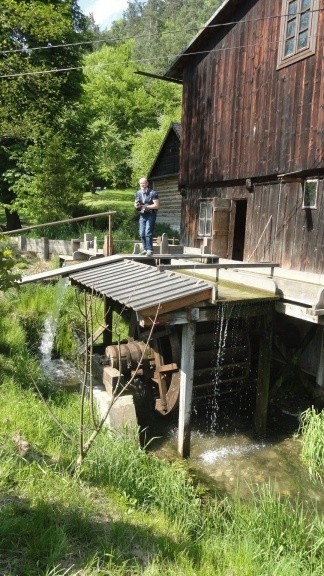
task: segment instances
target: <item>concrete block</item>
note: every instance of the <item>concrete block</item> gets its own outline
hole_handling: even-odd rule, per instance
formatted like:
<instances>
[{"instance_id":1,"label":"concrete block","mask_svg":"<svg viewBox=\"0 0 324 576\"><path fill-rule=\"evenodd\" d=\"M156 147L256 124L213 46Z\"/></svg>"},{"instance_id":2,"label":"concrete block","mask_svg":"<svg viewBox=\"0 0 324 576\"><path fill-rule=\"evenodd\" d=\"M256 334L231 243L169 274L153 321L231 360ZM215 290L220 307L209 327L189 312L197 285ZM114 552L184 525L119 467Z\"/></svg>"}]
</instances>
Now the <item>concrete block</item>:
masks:
<instances>
[{"instance_id":1,"label":"concrete block","mask_svg":"<svg viewBox=\"0 0 324 576\"><path fill-rule=\"evenodd\" d=\"M108 417L109 421L109 426L117 430L122 430L128 427L134 429L137 425L137 420L135 408L132 395L126 395L118 398L112 406Z\"/></svg>"},{"instance_id":2,"label":"concrete block","mask_svg":"<svg viewBox=\"0 0 324 576\"><path fill-rule=\"evenodd\" d=\"M111 406L112 396L102 389L96 388L94 390L94 396L100 416L103 417L110 408L105 422L105 426L121 432L128 431L132 434L138 423L134 403L132 395L127 395L121 396L115 400Z\"/></svg>"}]
</instances>

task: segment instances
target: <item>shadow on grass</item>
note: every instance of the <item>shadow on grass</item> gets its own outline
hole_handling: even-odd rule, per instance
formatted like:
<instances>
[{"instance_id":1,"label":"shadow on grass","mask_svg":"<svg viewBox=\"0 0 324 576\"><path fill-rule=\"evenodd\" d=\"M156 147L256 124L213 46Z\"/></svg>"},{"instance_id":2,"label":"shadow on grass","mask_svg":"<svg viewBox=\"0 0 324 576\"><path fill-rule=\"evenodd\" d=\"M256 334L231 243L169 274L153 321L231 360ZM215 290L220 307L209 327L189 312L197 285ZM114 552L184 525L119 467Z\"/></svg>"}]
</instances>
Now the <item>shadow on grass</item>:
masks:
<instances>
[{"instance_id":1,"label":"shadow on grass","mask_svg":"<svg viewBox=\"0 0 324 576\"><path fill-rule=\"evenodd\" d=\"M83 568L92 566L114 569L114 574L121 574L126 567L130 574L147 565L157 556L163 561L173 562L187 547L189 543L178 544L170 537L156 535L150 528L144 528L134 523L116 520L96 510L92 518L87 517L89 513L80 508L64 506L54 502L50 503L40 502L35 504L26 499L10 495L0 496L0 573L12 576L42 576L56 569L53 573L76 574Z\"/></svg>"}]
</instances>

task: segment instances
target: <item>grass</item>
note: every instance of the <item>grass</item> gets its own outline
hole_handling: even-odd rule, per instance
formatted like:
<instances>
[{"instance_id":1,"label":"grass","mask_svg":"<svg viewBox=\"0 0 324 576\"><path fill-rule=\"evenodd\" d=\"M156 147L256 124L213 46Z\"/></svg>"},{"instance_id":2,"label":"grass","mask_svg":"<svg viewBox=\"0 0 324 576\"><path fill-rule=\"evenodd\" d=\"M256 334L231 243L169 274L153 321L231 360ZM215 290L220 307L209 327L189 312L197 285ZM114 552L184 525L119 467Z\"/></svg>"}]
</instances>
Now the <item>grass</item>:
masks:
<instances>
[{"instance_id":1,"label":"grass","mask_svg":"<svg viewBox=\"0 0 324 576\"><path fill-rule=\"evenodd\" d=\"M320 576L323 572L323 523L315 505L311 515L304 512L301 503L280 497L267 486L260 488L251 485L250 499L220 498L208 492L191 478L185 461L167 462L140 448L137 436L117 435L104 431L95 442L79 474L73 474L73 466L78 452L79 394L48 389L46 394L49 408L72 439L64 435L38 396L33 386L33 380L42 385L46 381L33 352L25 319L53 310L55 299L51 292L55 287L45 287L43 296L34 288L0 298L0 422L0 573L4 576L138 576L207 576ZM91 431L90 419L85 419L85 434Z\"/></svg>"},{"instance_id":2,"label":"grass","mask_svg":"<svg viewBox=\"0 0 324 576\"><path fill-rule=\"evenodd\" d=\"M314 407L308 409L301 414L301 422L299 432L302 445L301 456L302 460L308 467L310 476L323 484L324 478L324 411L316 412Z\"/></svg>"},{"instance_id":3,"label":"grass","mask_svg":"<svg viewBox=\"0 0 324 576\"><path fill-rule=\"evenodd\" d=\"M0 573L6 575L36 576L45 574L96 575L165 575L174 576L237 575L320 576L324 565L320 547L323 541L323 526L315 509L311 518L304 515L302 506L273 494L267 485L262 490L251 489L251 500L202 498L203 490L192 483L184 463L169 463L143 451L133 437L104 434L96 444L79 476L73 476L69 471L75 448L72 443L64 440L31 390L18 390L14 384L3 384L0 417L3 424L0 435L1 454L0 465ZM72 434L77 434L78 394L68 394L65 398L61 394L50 398L51 408Z\"/></svg>"},{"instance_id":4,"label":"grass","mask_svg":"<svg viewBox=\"0 0 324 576\"><path fill-rule=\"evenodd\" d=\"M114 190L106 189L108 190L103 190L93 193L86 193L84 194L80 205L84 207L91 213L104 212L109 210L122 212L131 215L134 213L134 209L133 204L135 193L133 189L119 190Z\"/></svg>"},{"instance_id":5,"label":"grass","mask_svg":"<svg viewBox=\"0 0 324 576\"><path fill-rule=\"evenodd\" d=\"M139 241L138 230L138 215L134 209L133 202L135 193L133 189L118 190L112 189L103 189L94 193L88 192L83 194L82 200L75 210L74 216L77 217L109 211L116 211L116 214L112 216L112 222L114 249L116 253L128 253L133 251L133 245L134 241ZM98 245L102 247L104 236L108 228L108 217L99 217L93 220L87 220L73 223L41 228L29 232L28 235L35 238L46 237L53 239L69 240L72 238L83 238L84 233L90 233L97 237ZM155 228L155 236L161 236L164 232L171 238L179 238L179 233L166 225L162 224L157 221ZM25 225L31 225L35 222L24 222ZM0 211L0 220L2 221Z\"/></svg>"}]
</instances>

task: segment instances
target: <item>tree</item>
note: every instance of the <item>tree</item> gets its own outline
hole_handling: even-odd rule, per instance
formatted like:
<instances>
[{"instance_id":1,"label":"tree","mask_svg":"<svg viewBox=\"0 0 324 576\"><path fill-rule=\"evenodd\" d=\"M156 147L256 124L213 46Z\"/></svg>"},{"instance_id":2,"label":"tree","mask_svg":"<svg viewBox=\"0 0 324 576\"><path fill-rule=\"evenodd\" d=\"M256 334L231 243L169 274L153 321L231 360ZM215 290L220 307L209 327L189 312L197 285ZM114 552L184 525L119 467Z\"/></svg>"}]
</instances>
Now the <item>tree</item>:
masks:
<instances>
[{"instance_id":1,"label":"tree","mask_svg":"<svg viewBox=\"0 0 324 576\"><path fill-rule=\"evenodd\" d=\"M145 129L158 129L160 118L166 115L170 117L179 116L181 97L180 87L136 74L138 66L132 59L133 43L129 42L116 46L105 46L96 52L87 56L85 60L85 78L83 104L87 112L91 129L96 141L96 168L98 177L105 179L108 185L116 185L127 186L131 180L131 148L134 138Z\"/></svg>"},{"instance_id":2,"label":"tree","mask_svg":"<svg viewBox=\"0 0 324 576\"><path fill-rule=\"evenodd\" d=\"M129 0L127 8L123 15L123 19L116 21L106 34L107 40L111 39L115 43L125 41L126 37L135 39L134 58L142 61L145 69L158 74L163 74L175 58L184 50L200 29L206 23L224 0L203 0L199 2L195 0L146 0L145 2Z\"/></svg>"},{"instance_id":3,"label":"tree","mask_svg":"<svg viewBox=\"0 0 324 576\"><path fill-rule=\"evenodd\" d=\"M37 222L44 222L44 214L47 221L54 221L73 214L73 209L79 200L80 192L84 185L84 179L78 170L78 166L71 162L65 149L62 137L56 133L48 133L44 147L38 142L29 146L17 161L16 170L21 169L21 176L14 179L11 189L15 194L15 200L13 206L19 213Z\"/></svg>"},{"instance_id":4,"label":"tree","mask_svg":"<svg viewBox=\"0 0 324 576\"><path fill-rule=\"evenodd\" d=\"M146 128L134 138L132 147L130 164L132 168L132 184L136 186L140 177L147 174L152 166L152 163L158 152L166 134L174 117L166 116L160 119L159 128Z\"/></svg>"},{"instance_id":5,"label":"tree","mask_svg":"<svg viewBox=\"0 0 324 576\"><path fill-rule=\"evenodd\" d=\"M46 136L50 130L55 133L59 128L59 120L63 111L79 100L81 91L82 69L81 65L84 49L80 44L80 40L88 40L93 37L90 28L90 21L81 13L76 0L3 0L0 18L0 108L0 201L5 205L8 215L14 205L19 206L19 199L15 196L23 187L26 193L26 187L12 186L20 178L26 178L21 171L22 165L16 170L18 160L32 146L34 154L28 152L29 160L35 157L36 165L35 172L41 162L35 153L38 143L46 141ZM11 228L12 223L7 217L7 229ZM30 163L29 168L34 171Z\"/></svg>"}]
</instances>

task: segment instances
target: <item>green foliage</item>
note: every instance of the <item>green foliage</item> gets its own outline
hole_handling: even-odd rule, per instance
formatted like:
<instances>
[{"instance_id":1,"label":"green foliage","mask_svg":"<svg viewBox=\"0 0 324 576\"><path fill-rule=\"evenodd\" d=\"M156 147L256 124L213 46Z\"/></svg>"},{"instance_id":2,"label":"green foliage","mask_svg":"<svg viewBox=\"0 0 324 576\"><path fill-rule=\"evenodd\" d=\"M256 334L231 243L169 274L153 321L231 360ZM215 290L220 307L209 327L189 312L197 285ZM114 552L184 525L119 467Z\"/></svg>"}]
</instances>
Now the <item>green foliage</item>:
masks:
<instances>
[{"instance_id":1,"label":"green foliage","mask_svg":"<svg viewBox=\"0 0 324 576\"><path fill-rule=\"evenodd\" d=\"M108 186L127 186L130 181L130 169L132 165L129 158L134 136L145 130L158 128L160 118L166 115L170 118L179 115L180 97L180 89L177 85L166 86L158 80L146 79L136 74L137 66L132 57L133 43L129 41L115 47L111 46L104 46L99 50L87 56L85 60L85 70L86 81L84 85L84 94L83 105L87 112L90 122L91 132L96 143L95 166L97 177L104 180ZM150 154L150 162L153 162L155 148Z\"/></svg>"},{"instance_id":2,"label":"green foliage","mask_svg":"<svg viewBox=\"0 0 324 576\"><path fill-rule=\"evenodd\" d=\"M301 456L302 460L308 467L310 476L322 483L324 480L324 411L316 412L314 407L308 409L301 414L301 422L299 432L302 445Z\"/></svg>"},{"instance_id":3,"label":"green foliage","mask_svg":"<svg viewBox=\"0 0 324 576\"><path fill-rule=\"evenodd\" d=\"M56 0L41 2L34 0L3 0L0 18L0 49L6 51L6 57L1 59L0 71L3 76L0 89L1 109L1 137L8 136L21 138L22 134L28 139L39 130L39 122L54 121L63 103L72 100L77 100L80 94L80 81L83 73L78 69L83 53L80 45L71 46L71 44L91 36L87 34L88 21L79 10L76 0L68 0L63 3ZM68 74L47 74L42 72L55 68L73 68ZM70 44L69 50L65 49L64 44ZM60 48L51 49L51 46L60 45ZM38 50L42 45L44 50Z\"/></svg>"},{"instance_id":4,"label":"green foliage","mask_svg":"<svg viewBox=\"0 0 324 576\"><path fill-rule=\"evenodd\" d=\"M17 285L17 282L21 276L13 270L16 264L16 260L13 255L12 251L6 242L5 237L0 234L0 291L4 291Z\"/></svg>"},{"instance_id":5,"label":"green foliage","mask_svg":"<svg viewBox=\"0 0 324 576\"><path fill-rule=\"evenodd\" d=\"M93 140L97 143L95 150L94 168L93 169L95 178L99 180L107 183L114 187L121 185L125 185L128 183L127 170L127 164L129 151L128 140L119 130L115 122L105 118L98 118L92 122L91 129Z\"/></svg>"},{"instance_id":6,"label":"green foliage","mask_svg":"<svg viewBox=\"0 0 324 576\"><path fill-rule=\"evenodd\" d=\"M177 462L172 464L149 455L142 450L138 443L137 432L134 431L134 437L129 433L119 441L112 435L104 437L97 446L92 456L90 466L85 462L82 476L88 480L100 484L106 483L118 489L126 495L129 503L135 507L139 506L152 510L157 509L177 523L177 528L186 535L197 529L201 515L201 502L198 496L198 492L191 482L183 463ZM93 462L97 463L93 470Z\"/></svg>"},{"instance_id":7,"label":"green foliage","mask_svg":"<svg viewBox=\"0 0 324 576\"><path fill-rule=\"evenodd\" d=\"M93 33L88 31L89 21L81 13L76 0L50 0L46 2L34 0L3 0L1 5L0 24L0 49L5 52L0 62L0 73L2 77L0 87L0 153L1 159L0 182L0 199L10 210L14 210L12 205L20 191L25 196L27 186L46 166L42 152L42 146L47 147L48 143L43 137L51 130L54 134L60 132L60 117L80 98L82 75L81 63L84 50L79 41L83 39L90 39ZM42 195L47 184L38 181L33 187L32 195L35 199L38 190ZM68 69L68 72L50 73L53 69ZM23 157L30 146L33 147L27 159ZM16 181L23 177L20 187ZM19 167L16 158L22 159ZM43 219L48 219L43 209ZM66 149L66 139L62 148ZM58 185L53 180L50 185ZM38 149L39 157L34 153ZM13 184L17 184L17 188L13 189ZM25 203L25 197L21 201Z\"/></svg>"},{"instance_id":8,"label":"green foliage","mask_svg":"<svg viewBox=\"0 0 324 576\"><path fill-rule=\"evenodd\" d=\"M62 138L57 134L51 134L45 143L29 146L25 153L17 161L17 166L21 171L21 176L13 182L11 188L17 198L12 206L23 215L29 217L36 223L44 222L44 216L48 222L70 217L81 196L81 192L84 181L73 161L67 157Z\"/></svg>"},{"instance_id":9,"label":"green foliage","mask_svg":"<svg viewBox=\"0 0 324 576\"><path fill-rule=\"evenodd\" d=\"M87 193L83 195L82 204L91 213L96 213L108 211L117 211L112 217L113 240L119 241L118 245L120 248L120 241L129 239L134 240L137 236L138 227L137 216L133 203L135 191L130 189L122 190L115 190L107 189L99 191L95 194ZM107 221L103 216L103 222L104 230L107 231Z\"/></svg>"},{"instance_id":10,"label":"green foliage","mask_svg":"<svg viewBox=\"0 0 324 576\"><path fill-rule=\"evenodd\" d=\"M144 1L130 0L121 20L114 22L110 30L106 32L106 38L115 44L118 37L122 42L125 37L135 37L134 58L139 61L143 62L142 69L148 70L157 74L163 74L169 66L197 34L200 28L205 25L221 4L223 0L203 0L199 3L195 0L150 0Z\"/></svg>"}]
</instances>

